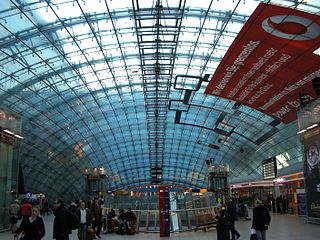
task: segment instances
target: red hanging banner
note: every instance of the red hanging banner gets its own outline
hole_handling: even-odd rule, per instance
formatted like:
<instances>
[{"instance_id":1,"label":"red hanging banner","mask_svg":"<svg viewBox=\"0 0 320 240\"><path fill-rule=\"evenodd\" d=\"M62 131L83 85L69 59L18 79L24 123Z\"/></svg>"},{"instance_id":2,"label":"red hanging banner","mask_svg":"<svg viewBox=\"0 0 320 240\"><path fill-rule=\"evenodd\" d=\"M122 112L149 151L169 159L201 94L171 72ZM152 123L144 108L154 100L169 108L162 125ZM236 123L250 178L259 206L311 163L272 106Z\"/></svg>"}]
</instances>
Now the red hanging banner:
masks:
<instances>
[{"instance_id":1,"label":"red hanging banner","mask_svg":"<svg viewBox=\"0 0 320 240\"><path fill-rule=\"evenodd\" d=\"M299 101L299 92L305 92L309 96L311 100L316 99L317 95L312 86L312 79L320 76L320 57L312 52L320 47L320 16L315 15L289 8L260 3L240 32L228 50L214 74L205 92L207 94L213 95L232 100L242 103L274 117L285 123L289 123L297 118L296 113L300 106Z\"/></svg>"}]
</instances>

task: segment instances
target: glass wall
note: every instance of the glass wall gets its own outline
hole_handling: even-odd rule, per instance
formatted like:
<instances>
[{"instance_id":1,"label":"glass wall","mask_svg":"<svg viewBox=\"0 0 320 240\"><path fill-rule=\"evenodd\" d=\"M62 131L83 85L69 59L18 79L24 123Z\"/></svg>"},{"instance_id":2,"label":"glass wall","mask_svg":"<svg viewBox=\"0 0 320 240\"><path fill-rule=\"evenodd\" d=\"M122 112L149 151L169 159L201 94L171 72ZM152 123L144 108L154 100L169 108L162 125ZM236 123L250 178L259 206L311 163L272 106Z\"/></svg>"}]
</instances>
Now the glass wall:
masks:
<instances>
[{"instance_id":1,"label":"glass wall","mask_svg":"<svg viewBox=\"0 0 320 240\"><path fill-rule=\"evenodd\" d=\"M20 139L16 136L21 134L21 119L15 116L5 109L0 107L0 231L7 229L9 225L9 207L11 203L18 195L18 183L19 157Z\"/></svg>"},{"instance_id":2,"label":"glass wall","mask_svg":"<svg viewBox=\"0 0 320 240\"><path fill-rule=\"evenodd\" d=\"M14 155L13 151L14 147L8 143L0 142L0 231L8 228L9 216L9 207L16 194L17 184L17 171L18 169L16 161L13 161Z\"/></svg>"}]
</instances>

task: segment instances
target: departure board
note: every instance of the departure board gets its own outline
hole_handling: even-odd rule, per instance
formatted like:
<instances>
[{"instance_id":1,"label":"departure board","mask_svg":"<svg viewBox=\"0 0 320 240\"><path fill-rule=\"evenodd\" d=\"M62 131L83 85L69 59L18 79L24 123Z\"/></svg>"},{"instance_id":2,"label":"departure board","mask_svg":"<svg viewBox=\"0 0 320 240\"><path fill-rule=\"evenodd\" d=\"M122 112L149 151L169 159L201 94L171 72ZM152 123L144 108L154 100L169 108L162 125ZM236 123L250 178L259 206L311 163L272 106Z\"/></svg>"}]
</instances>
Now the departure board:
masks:
<instances>
[{"instance_id":1,"label":"departure board","mask_svg":"<svg viewBox=\"0 0 320 240\"><path fill-rule=\"evenodd\" d=\"M277 169L276 158L274 157L262 161L263 171L263 179L265 180L269 179L273 179L277 177Z\"/></svg>"}]
</instances>

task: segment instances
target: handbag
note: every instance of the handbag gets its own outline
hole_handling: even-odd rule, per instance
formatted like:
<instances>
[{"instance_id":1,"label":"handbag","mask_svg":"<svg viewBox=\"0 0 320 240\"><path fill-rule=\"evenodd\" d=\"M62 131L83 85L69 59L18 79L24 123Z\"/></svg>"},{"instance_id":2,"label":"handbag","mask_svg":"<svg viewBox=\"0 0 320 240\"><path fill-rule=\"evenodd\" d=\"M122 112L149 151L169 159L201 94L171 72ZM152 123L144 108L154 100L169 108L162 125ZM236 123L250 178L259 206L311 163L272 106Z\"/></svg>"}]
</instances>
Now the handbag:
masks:
<instances>
[{"instance_id":1,"label":"handbag","mask_svg":"<svg viewBox=\"0 0 320 240\"><path fill-rule=\"evenodd\" d=\"M251 234L250 236L250 240L257 240L257 235L255 234Z\"/></svg>"},{"instance_id":2,"label":"handbag","mask_svg":"<svg viewBox=\"0 0 320 240\"><path fill-rule=\"evenodd\" d=\"M257 240L256 230L253 228L251 228L250 231L250 240Z\"/></svg>"}]
</instances>

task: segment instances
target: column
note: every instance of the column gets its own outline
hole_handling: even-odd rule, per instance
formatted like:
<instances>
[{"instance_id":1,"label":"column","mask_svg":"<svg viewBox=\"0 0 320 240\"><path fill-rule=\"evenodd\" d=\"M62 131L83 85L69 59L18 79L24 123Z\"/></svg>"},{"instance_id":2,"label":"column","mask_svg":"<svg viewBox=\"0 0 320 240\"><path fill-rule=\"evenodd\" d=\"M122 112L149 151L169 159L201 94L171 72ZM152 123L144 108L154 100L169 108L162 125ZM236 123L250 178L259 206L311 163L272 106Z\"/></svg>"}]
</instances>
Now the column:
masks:
<instances>
[{"instance_id":1,"label":"column","mask_svg":"<svg viewBox=\"0 0 320 240\"><path fill-rule=\"evenodd\" d=\"M159 189L159 215L160 233L160 237L170 237L170 201L169 188L164 186L160 186Z\"/></svg>"}]
</instances>

